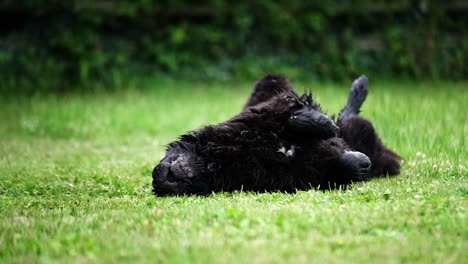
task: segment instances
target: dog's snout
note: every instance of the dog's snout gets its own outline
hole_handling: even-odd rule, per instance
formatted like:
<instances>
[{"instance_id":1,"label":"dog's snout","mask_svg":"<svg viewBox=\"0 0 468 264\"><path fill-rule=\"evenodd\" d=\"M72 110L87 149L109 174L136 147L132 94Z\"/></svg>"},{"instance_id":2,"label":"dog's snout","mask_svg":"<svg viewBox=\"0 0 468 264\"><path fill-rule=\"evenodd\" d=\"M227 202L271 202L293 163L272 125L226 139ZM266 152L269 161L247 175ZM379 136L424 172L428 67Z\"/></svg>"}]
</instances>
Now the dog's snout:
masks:
<instances>
[{"instance_id":1,"label":"dog's snout","mask_svg":"<svg viewBox=\"0 0 468 264\"><path fill-rule=\"evenodd\" d=\"M166 181L168 177L170 166L170 164L166 162L162 162L156 166L153 170L152 172L152 176L153 180L157 181L162 182Z\"/></svg>"},{"instance_id":2,"label":"dog's snout","mask_svg":"<svg viewBox=\"0 0 468 264\"><path fill-rule=\"evenodd\" d=\"M179 156L171 161L163 161L153 169L152 175L155 182L173 182L193 177L194 176L193 169L189 165L189 163L184 156Z\"/></svg>"},{"instance_id":3,"label":"dog's snout","mask_svg":"<svg viewBox=\"0 0 468 264\"><path fill-rule=\"evenodd\" d=\"M173 176L178 179L182 179L189 178L193 177L193 171L185 157L181 156L180 156L172 162L171 161L170 170Z\"/></svg>"}]
</instances>

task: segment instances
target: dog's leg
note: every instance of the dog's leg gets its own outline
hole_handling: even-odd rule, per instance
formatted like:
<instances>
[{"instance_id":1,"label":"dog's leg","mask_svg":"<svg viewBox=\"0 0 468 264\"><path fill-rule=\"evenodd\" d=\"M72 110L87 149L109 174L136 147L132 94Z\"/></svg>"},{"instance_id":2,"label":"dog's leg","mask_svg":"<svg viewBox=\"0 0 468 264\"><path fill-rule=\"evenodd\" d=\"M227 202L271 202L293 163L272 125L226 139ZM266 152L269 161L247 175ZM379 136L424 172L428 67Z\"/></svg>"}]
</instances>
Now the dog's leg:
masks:
<instances>
[{"instance_id":1,"label":"dog's leg","mask_svg":"<svg viewBox=\"0 0 468 264\"><path fill-rule=\"evenodd\" d=\"M360 109L367 96L368 90L368 80L365 76L361 76L353 82L347 104L340 113L338 118L339 134L352 149L359 151L367 155L370 159L372 163L371 176L395 175L399 174L400 164L400 157L382 143L371 122L359 116Z\"/></svg>"},{"instance_id":2,"label":"dog's leg","mask_svg":"<svg viewBox=\"0 0 468 264\"><path fill-rule=\"evenodd\" d=\"M254 89L245 106L244 105L244 109L254 106L262 102L264 102L281 93L291 91L293 90L292 84L283 76L278 74L270 74L255 83Z\"/></svg>"},{"instance_id":3,"label":"dog's leg","mask_svg":"<svg viewBox=\"0 0 468 264\"><path fill-rule=\"evenodd\" d=\"M358 115L360 111L360 109L366 98L368 93L368 78L363 75L356 79L353 83L350 92L348 100L346 106L339 112L338 120L342 120L350 117Z\"/></svg>"},{"instance_id":4,"label":"dog's leg","mask_svg":"<svg viewBox=\"0 0 468 264\"><path fill-rule=\"evenodd\" d=\"M303 165L307 175L315 175L319 180L320 189L327 189L344 188L348 185L354 182L358 182L367 180L370 178L371 162L368 156L361 152L355 151L351 149L342 138L335 137L327 140L318 141L313 148L307 150L306 161Z\"/></svg>"},{"instance_id":5,"label":"dog's leg","mask_svg":"<svg viewBox=\"0 0 468 264\"><path fill-rule=\"evenodd\" d=\"M309 107L304 107L300 109L293 112L288 122L287 126L290 131L297 135L303 136L309 140L322 139L320 140L331 138L337 135L338 129L333 120L321 112L316 110Z\"/></svg>"},{"instance_id":6,"label":"dog's leg","mask_svg":"<svg viewBox=\"0 0 468 264\"><path fill-rule=\"evenodd\" d=\"M272 109L283 109L278 112L285 111L290 111L290 118L287 122L288 129L294 134L299 136L308 138L308 140L319 139L326 139L335 136L338 128L330 118L319 111L319 105L313 101L310 94L305 94L300 97L294 92L291 84L283 75L271 74L266 76L257 82L251 95L244 109L248 108L252 112L260 113L262 108L267 109L267 104ZM289 101L288 104L291 104L295 110L291 110L291 106L287 108L271 106L282 100ZM279 94L286 94L284 98L272 99ZM279 115L282 113L276 113Z\"/></svg>"}]
</instances>

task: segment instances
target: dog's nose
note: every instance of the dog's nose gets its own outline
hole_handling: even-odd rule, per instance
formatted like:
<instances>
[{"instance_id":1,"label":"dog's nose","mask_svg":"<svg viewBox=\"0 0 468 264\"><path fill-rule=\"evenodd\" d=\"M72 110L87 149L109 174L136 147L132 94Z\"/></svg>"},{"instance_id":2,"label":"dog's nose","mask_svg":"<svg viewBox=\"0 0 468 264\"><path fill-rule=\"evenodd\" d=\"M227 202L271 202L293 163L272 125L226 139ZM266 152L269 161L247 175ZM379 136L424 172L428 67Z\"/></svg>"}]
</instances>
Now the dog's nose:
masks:
<instances>
[{"instance_id":1,"label":"dog's nose","mask_svg":"<svg viewBox=\"0 0 468 264\"><path fill-rule=\"evenodd\" d=\"M190 178L194 176L193 171L189 164L188 160L183 156L178 156L175 160L171 162L170 167L170 171L173 177L180 179Z\"/></svg>"},{"instance_id":2,"label":"dog's nose","mask_svg":"<svg viewBox=\"0 0 468 264\"><path fill-rule=\"evenodd\" d=\"M163 182L167 180L168 175L170 167L170 164L167 162L162 162L154 168L152 172L152 177L154 181Z\"/></svg>"},{"instance_id":3,"label":"dog's nose","mask_svg":"<svg viewBox=\"0 0 468 264\"><path fill-rule=\"evenodd\" d=\"M153 178L157 178L159 175L158 169L159 171L158 166L160 165L156 166L155 166L152 172L152 176Z\"/></svg>"}]
</instances>

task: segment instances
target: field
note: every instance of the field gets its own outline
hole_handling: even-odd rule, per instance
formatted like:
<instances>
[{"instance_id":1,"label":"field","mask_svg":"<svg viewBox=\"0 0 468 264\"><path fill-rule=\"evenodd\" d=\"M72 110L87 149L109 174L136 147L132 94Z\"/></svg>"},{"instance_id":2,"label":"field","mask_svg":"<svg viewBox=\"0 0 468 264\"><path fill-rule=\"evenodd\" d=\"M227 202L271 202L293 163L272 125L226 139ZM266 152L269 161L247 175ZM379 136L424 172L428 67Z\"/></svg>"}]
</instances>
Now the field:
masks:
<instances>
[{"instance_id":1,"label":"field","mask_svg":"<svg viewBox=\"0 0 468 264\"><path fill-rule=\"evenodd\" d=\"M372 120L384 142L404 157L402 173L399 177L381 179L353 185L349 190L324 192L312 190L295 194L271 193L253 193L215 194L210 197L185 197L155 198L151 192L151 171L164 154L164 146L180 134L207 124L223 121L237 113L250 93L251 83L229 84L191 84L183 82L156 81L115 93L76 94L1 98L0 104L0 263L78 262L223 263L456 263L468 263L468 163L466 140L468 136L468 83L434 82L421 83L371 80L370 93L361 114ZM298 83L296 89L310 88L329 114L337 113L347 98L349 85L309 83Z\"/></svg>"}]
</instances>

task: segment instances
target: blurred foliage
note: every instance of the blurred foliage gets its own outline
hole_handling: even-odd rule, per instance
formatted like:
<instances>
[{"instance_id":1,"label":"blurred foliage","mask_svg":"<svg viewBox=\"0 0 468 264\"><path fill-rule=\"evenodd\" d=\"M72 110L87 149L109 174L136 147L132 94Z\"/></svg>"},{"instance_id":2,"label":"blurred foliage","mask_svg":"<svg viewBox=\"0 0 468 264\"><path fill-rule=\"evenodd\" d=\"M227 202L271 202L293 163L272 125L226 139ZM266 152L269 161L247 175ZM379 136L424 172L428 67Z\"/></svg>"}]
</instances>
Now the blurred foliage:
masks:
<instances>
[{"instance_id":1,"label":"blurred foliage","mask_svg":"<svg viewBox=\"0 0 468 264\"><path fill-rule=\"evenodd\" d=\"M195 4L188 0L97 0L66 1L52 0L5 0L0 3L0 91L44 92L94 88L98 83L104 87L117 87L130 78L157 73L169 74L178 78L209 80L253 79L268 71L285 73L292 78L332 79L336 80L349 79L360 73L393 77L443 79L459 80L468 77L468 5L463 1L362 1L319 1L291 0L287 1L203 0Z\"/></svg>"}]
</instances>

